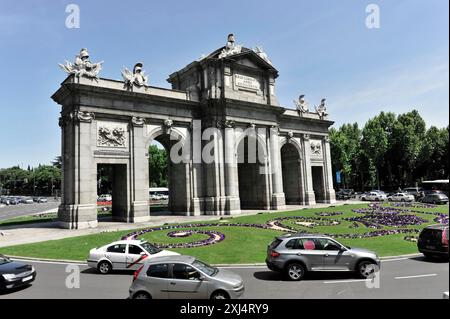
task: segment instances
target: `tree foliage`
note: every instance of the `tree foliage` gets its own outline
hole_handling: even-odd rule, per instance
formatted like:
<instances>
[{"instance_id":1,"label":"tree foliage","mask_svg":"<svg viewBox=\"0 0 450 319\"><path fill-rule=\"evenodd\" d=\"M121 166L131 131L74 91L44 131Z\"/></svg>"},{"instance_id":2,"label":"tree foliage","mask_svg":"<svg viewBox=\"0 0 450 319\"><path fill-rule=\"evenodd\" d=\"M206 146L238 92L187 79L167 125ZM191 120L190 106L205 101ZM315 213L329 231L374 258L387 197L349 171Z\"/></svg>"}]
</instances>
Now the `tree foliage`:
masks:
<instances>
[{"instance_id":1,"label":"tree foliage","mask_svg":"<svg viewBox=\"0 0 450 319\"><path fill-rule=\"evenodd\" d=\"M427 130L425 122L417 111L413 111L396 116L393 112L383 112L368 121L360 131L357 124L344 124L338 129L331 128L330 133L330 139L333 169L341 171L344 177L341 187L346 188L351 187L357 189L383 188L392 189L414 185L424 179L433 179L448 178L449 174L448 160L449 146L449 127L442 129L431 127Z\"/></svg>"},{"instance_id":2,"label":"tree foliage","mask_svg":"<svg viewBox=\"0 0 450 319\"><path fill-rule=\"evenodd\" d=\"M149 149L149 176L150 180L149 182L151 187L168 187L167 175L168 169L168 164L167 153L165 149L158 148L156 145L151 145Z\"/></svg>"}]
</instances>

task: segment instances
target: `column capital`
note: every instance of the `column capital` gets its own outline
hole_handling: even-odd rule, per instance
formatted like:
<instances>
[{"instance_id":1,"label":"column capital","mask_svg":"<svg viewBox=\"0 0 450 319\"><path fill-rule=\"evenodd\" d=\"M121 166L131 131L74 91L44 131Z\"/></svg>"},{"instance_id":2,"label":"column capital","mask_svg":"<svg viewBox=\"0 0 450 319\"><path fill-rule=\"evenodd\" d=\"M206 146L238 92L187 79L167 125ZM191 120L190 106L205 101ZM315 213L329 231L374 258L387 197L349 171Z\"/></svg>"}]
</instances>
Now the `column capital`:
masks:
<instances>
[{"instance_id":1,"label":"column capital","mask_svg":"<svg viewBox=\"0 0 450 319\"><path fill-rule=\"evenodd\" d=\"M76 122L89 123L93 122L92 121L95 117L94 113L85 111L74 111L69 115L72 120Z\"/></svg>"},{"instance_id":2,"label":"column capital","mask_svg":"<svg viewBox=\"0 0 450 319\"><path fill-rule=\"evenodd\" d=\"M131 120L132 126L137 127L143 127L145 123L145 119L140 117L132 117Z\"/></svg>"},{"instance_id":3,"label":"column capital","mask_svg":"<svg viewBox=\"0 0 450 319\"><path fill-rule=\"evenodd\" d=\"M280 129L279 125L275 124L277 125L272 125L270 128L271 132L275 134L278 134Z\"/></svg>"}]
</instances>

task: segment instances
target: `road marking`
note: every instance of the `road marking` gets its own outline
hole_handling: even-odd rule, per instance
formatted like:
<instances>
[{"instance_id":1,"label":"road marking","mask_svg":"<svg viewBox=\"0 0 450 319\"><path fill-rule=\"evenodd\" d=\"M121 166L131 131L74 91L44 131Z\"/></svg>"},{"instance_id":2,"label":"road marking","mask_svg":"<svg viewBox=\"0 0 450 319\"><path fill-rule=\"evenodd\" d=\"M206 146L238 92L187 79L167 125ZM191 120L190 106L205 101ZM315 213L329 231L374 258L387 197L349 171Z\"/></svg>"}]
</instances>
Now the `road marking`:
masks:
<instances>
[{"instance_id":1,"label":"road marking","mask_svg":"<svg viewBox=\"0 0 450 319\"><path fill-rule=\"evenodd\" d=\"M408 276L400 277L396 277L394 278L398 280L401 279L411 279L415 278L430 277L437 276L437 274L424 274L426 275L422 275Z\"/></svg>"},{"instance_id":2,"label":"road marking","mask_svg":"<svg viewBox=\"0 0 450 319\"><path fill-rule=\"evenodd\" d=\"M349 280L333 281L329 281L323 282L326 284L343 283L347 283L364 282L369 282L372 280L370 279L360 279L356 280Z\"/></svg>"},{"instance_id":3,"label":"road marking","mask_svg":"<svg viewBox=\"0 0 450 319\"><path fill-rule=\"evenodd\" d=\"M87 266L87 263L73 263L65 262L47 261L36 260L24 259L18 259L14 258L11 260L18 261L33 263L46 264L65 265L74 265L83 266Z\"/></svg>"}]
</instances>

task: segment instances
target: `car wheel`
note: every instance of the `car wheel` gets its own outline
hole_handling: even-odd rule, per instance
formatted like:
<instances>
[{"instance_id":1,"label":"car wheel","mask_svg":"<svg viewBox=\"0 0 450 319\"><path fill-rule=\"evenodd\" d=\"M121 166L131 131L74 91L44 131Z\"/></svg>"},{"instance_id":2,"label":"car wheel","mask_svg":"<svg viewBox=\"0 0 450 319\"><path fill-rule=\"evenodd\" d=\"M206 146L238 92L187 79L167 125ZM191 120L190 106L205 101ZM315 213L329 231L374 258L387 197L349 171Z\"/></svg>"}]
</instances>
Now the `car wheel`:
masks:
<instances>
[{"instance_id":1,"label":"car wheel","mask_svg":"<svg viewBox=\"0 0 450 319\"><path fill-rule=\"evenodd\" d=\"M222 291L217 291L213 293L211 297L211 300L226 300L230 299L229 295L226 292Z\"/></svg>"},{"instance_id":2,"label":"car wheel","mask_svg":"<svg viewBox=\"0 0 450 319\"><path fill-rule=\"evenodd\" d=\"M101 261L98 265L97 270L98 268L99 273L104 274L109 274L112 270L112 266L110 262L106 261Z\"/></svg>"},{"instance_id":3,"label":"car wheel","mask_svg":"<svg viewBox=\"0 0 450 319\"><path fill-rule=\"evenodd\" d=\"M140 292L136 293L133 297L133 299L145 299L149 300L147 299L152 299L150 295L146 292Z\"/></svg>"},{"instance_id":4,"label":"car wheel","mask_svg":"<svg viewBox=\"0 0 450 319\"><path fill-rule=\"evenodd\" d=\"M292 263L288 265L286 269L286 274L289 280L294 281L298 281L302 280L306 272L306 270L304 266L302 264L298 263Z\"/></svg>"},{"instance_id":5,"label":"car wheel","mask_svg":"<svg viewBox=\"0 0 450 319\"><path fill-rule=\"evenodd\" d=\"M357 267L357 271L360 278L366 279L370 278L376 271L376 267L377 267L375 263L371 261L366 260L359 263Z\"/></svg>"}]
</instances>

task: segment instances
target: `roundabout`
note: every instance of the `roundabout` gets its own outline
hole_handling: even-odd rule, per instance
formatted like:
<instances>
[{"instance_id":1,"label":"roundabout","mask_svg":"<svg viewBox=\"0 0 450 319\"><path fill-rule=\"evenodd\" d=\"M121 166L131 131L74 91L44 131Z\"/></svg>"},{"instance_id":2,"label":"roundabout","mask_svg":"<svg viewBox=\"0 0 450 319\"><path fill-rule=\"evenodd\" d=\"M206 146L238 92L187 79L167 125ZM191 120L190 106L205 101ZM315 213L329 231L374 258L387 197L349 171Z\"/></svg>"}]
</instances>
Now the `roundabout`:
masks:
<instances>
[{"instance_id":1,"label":"roundabout","mask_svg":"<svg viewBox=\"0 0 450 319\"><path fill-rule=\"evenodd\" d=\"M448 214L436 212L422 211L416 209L434 209L437 205L431 205L404 203L393 204L389 203L386 207L381 204L370 204L365 207L350 210L354 215L348 218L349 213L337 211L314 212L313 216L299 216L291 215L268 220L264 223L232 223L225 220L215 223L182 224L144 229L127 234L121 239L145 239L162 249L182 249L196 248L214 245L226 241L227 237L226 233L230 228L272 230L281 233L320 233L330 237L348 239L360 239L405 234L404 240L409 242L411 237L417 236L420 231L418 227L431 222L421 216L426 215L431 217L435 216L431 221L442 224L448 224ZM170 242L163 242L155 241L151 235L155 233L163 234L158 239L165 237ZM245 230L241 233L245 235Z\"/></svg>"}]
</instances>

